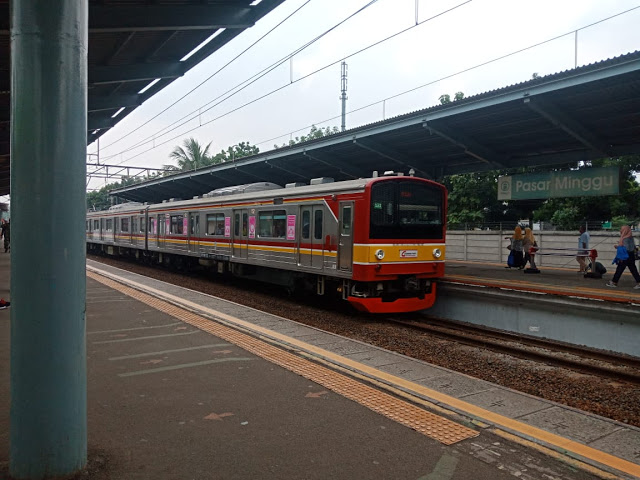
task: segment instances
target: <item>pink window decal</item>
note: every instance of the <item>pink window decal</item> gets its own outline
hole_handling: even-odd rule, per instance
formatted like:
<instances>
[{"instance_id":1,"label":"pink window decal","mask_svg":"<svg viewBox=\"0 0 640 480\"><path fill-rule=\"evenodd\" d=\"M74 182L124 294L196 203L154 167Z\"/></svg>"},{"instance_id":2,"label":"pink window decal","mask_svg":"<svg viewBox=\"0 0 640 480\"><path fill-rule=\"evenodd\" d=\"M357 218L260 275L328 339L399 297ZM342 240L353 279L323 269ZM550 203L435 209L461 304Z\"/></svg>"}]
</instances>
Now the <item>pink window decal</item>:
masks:
<instances>
[{"instance_id":1,"label":"pink window decal","mask_svg":"<svg viewBox=\"0 0 640 480\"><path fill-rule=\"evenodd\" d=\"M256 234L256 217L254 216L250 216L249 219L249 238L255 238Z\"/></svg>"},{"instance_id":2,"label":"pink window decal","mask_svg":"<svg viewBox=\"0 0 640 480\"><path fill-rule=\"evenodd\" d=\"M225 217L225 221L224 236L228 238L229 237L231 236L231 217Z\"/></svg>"},{"instance_id":3,"label":"pink window decal","mask_svg":"<svg viewBox=\"0 0 640 480\"><path fill-rule=\"evenodd\" d=\"M295 240L296 219L296 215L287 215L287 231L286 236L287 240Z\"/></svg>"}]
</instances>

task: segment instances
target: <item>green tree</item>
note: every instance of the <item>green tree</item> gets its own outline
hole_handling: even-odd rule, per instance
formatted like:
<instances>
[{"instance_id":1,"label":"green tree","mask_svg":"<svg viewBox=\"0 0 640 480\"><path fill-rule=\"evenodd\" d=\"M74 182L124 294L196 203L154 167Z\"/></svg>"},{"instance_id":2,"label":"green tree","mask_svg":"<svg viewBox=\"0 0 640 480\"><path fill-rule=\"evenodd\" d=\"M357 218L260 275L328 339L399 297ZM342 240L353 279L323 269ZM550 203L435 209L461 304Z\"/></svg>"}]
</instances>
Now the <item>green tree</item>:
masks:
<instances>
[{"instance_id":1,"label":"green tree","mask_svg":"<svg viewBox=\"0 0 640 480\"><path fill-rule=\"evenodd\" d=\"M274 148L281 148L320 138L333 134L338 133L340 130L336 127L331 127L319 128L314 125L313 124L308 134L293 138L287 144L283 144L280 146L274 144Z\"/></svg>"},{"instance_id":2,"label":"green tree","mask_svg":"<svg viewBox=\"0 0 640 480\"><path fill-rule=\"evenodd\" d=\"M196 170L212 163L208 155L208 153L211 142L203 148L197 140L193 138L190 138L183 141L183 146L176 146L170 154L170 159L177 161L177 169L184 171Z\"/></svg>"},{"instance_id":3,"label":"green tree","mask_svg":"<svg viewBox=\"0 0 640 480\"><path fill-rule=\"evenodd\" d=\"M211 158L211 164L213 165L226 162L230 162L238 160L240 158L257 154L260 152L258 147L247 142L241 142L232 146L231 146L217 154Z\"/></svg>"},{"instance_id":4,"label":"green tree","mask_svg":"<svg viewBox=\"0 0 640 480\"><path fill-rule=\"evenodd\" d=\"M150 177L123 177L120 181L108 184L99 189L87 193L86 198L87 210L97 211L106 210L112 205L112 201L108 191L115 189L142 182Z\"/></svg>"},{"instance_id":5,"label":"green tree","mask_svg":"<svg viewBox=\"0 0 640 480\"><path fill-rule=\"evenodd\" d=\"M107 209L110 205L110 201L107 188L103 187L98 190L87 192L86 198L87 206L87 210L95 211L99 211Z\"/></svg>"},{"instance_id":6,"label":"green tree","mask_svg":"<svg viewBox=\"0 0 640 480\"><path fill-rule=\"evenodd\" d=\"M451 99L449 94L444 94L439 97L440 104L446 104L451 103Z\"/></svg>"}]
</instances>

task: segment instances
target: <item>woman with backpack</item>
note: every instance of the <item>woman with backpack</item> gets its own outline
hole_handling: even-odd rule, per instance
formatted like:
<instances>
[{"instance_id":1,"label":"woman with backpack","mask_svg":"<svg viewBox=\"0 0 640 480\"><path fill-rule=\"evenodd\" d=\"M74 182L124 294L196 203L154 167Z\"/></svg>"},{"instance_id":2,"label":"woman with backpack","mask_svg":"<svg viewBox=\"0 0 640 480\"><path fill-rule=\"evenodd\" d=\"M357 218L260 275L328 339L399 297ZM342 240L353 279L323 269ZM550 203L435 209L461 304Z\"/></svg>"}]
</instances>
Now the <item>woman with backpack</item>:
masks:
<instances>
[{"instance_id":1,"label":"woman with backpack","mask_svg":"<svg viewBox=\"0 0 640 480\"><path fill-rule=\"evenodd\" d=\"M605 285L609 287L617 287L618 282L626 267L628 268L637 283L634 287L634 289L640 289L640 274L639 274L635 264L635 245L630 226L626 225L621 227L620 234L620 238L618 244L614 246L618 251L613 263L617 263L617 268L613 278Z\"/></svg>"},{"instance_id":2,"label":"woman with backpack","mask_svg":"<svg viewBox=\"0 0 640 480\"><path fill-rule=\"evenodd\" d=\"M520 269L524 268L523 246L523 242L524 238L522 232L521 226L516 226L514 230L514 234L510 237L505 237L505 239L510 239L511 243L508 248L510 249L510 253L507 262L507 268L512 268L512 267Z\"/></svg>"}]
</instances>

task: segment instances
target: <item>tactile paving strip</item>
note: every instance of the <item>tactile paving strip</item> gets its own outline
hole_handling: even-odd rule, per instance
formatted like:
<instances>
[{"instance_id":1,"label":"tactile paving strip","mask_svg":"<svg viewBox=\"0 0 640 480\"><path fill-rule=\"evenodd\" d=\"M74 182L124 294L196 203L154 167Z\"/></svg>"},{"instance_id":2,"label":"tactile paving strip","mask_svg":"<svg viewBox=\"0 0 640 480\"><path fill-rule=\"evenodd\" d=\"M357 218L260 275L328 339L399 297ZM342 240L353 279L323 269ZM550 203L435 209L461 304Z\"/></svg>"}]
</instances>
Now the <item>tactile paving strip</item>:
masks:
<instances>
[{"instance_id":1,"label":"tactile paving strip","mask_svg":"<svg viewBox=\"0 0 640 480\"><path fill-rule=\"evenodd\" d=\"M465 439L479 436L478 432L440 416L428 412L414 405L396 398L341 374L276 347L270 344L228 327L142 292L91 272L86 272L89 277L173 317L232 343L250 352L312 381L342 396L352 400L382 415L444 444L450 445Z\"/></svg>"}]
</instances>

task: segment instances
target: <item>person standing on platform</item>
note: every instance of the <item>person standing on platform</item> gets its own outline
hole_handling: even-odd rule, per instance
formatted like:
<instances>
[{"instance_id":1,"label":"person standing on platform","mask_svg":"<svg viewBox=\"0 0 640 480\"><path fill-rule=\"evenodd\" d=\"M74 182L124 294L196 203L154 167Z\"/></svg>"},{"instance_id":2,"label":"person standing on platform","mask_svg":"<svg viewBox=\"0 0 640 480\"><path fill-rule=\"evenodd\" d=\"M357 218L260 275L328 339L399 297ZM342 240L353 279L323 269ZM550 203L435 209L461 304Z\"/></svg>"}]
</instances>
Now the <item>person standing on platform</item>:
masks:
<instances>
[{"instance_id":1,"label":"person standing on platform","mask_svg":"<svg viewBox=\"0 0 640 480\"><path fill-rule=\"evenodd\" d=\"M618 282L624 270L628 267L636 282L634 289L640 289L640 275L635 264L635 245L630 226L626 225L621 226L619 243L613 246L617 249L619 253L613 263L617 263L617 268L613 278L605 285L609 287L617 287ZM626 250L626 258L622 259L620 258L620 253L624 254Z\"/></svg>"},{"instance_id":2,"label":"person standing on platform","mask_svg":"<svg viewBox=\"0 0 640 480\"><path fill-rule=\"evenodd\" d=\"M579 265L580 270L577 272L583 274L587 271L586 263L586 259L589 254L589 246L590 238L589 234L586 230L586 228L583 224L579 229L580 235L578 243L578 253L576 259Z\"/></svg>"},{"instance_id":3,"label":"person standing on platform","mask_svg":"<svg viewBox=\"0 0 640 480\"><path fill-rule=\"evenodd\" d=\"M6 220L2 219L2 223L0 237L1 235L4 239L4 250L6 254L9 251L10 247L10 224L9 220Z\"/></svg>"},{"instance_id":4,"label":"person standing on platform","mask_svg":"<svg viewBox=\"0 0 640 480\"><path fill-rule=\"evenodd\" d=\"M532 229L527 227L525 231L523 242L524 258L524 264L525 268L528 261L532 270L537 270L535 263L534 256L530 254L531 248L537 247L537 245Z\"/></svg>"},{"instance_id":5,"label":"person standing on platform","mask_svg":"<svg viewBox=\"0 0 640 480\"><path fill-rule=\"evenodd\" d=\"M520 226L516 226L514 230L514 234L510 237L504 237L511 240L510 249L511 250L510 254L513 258L512 263L508 262L508 268L516 267L520 269L524 268L523 247L523 239L522 230Z\"/></svg>"}]
</instances>

